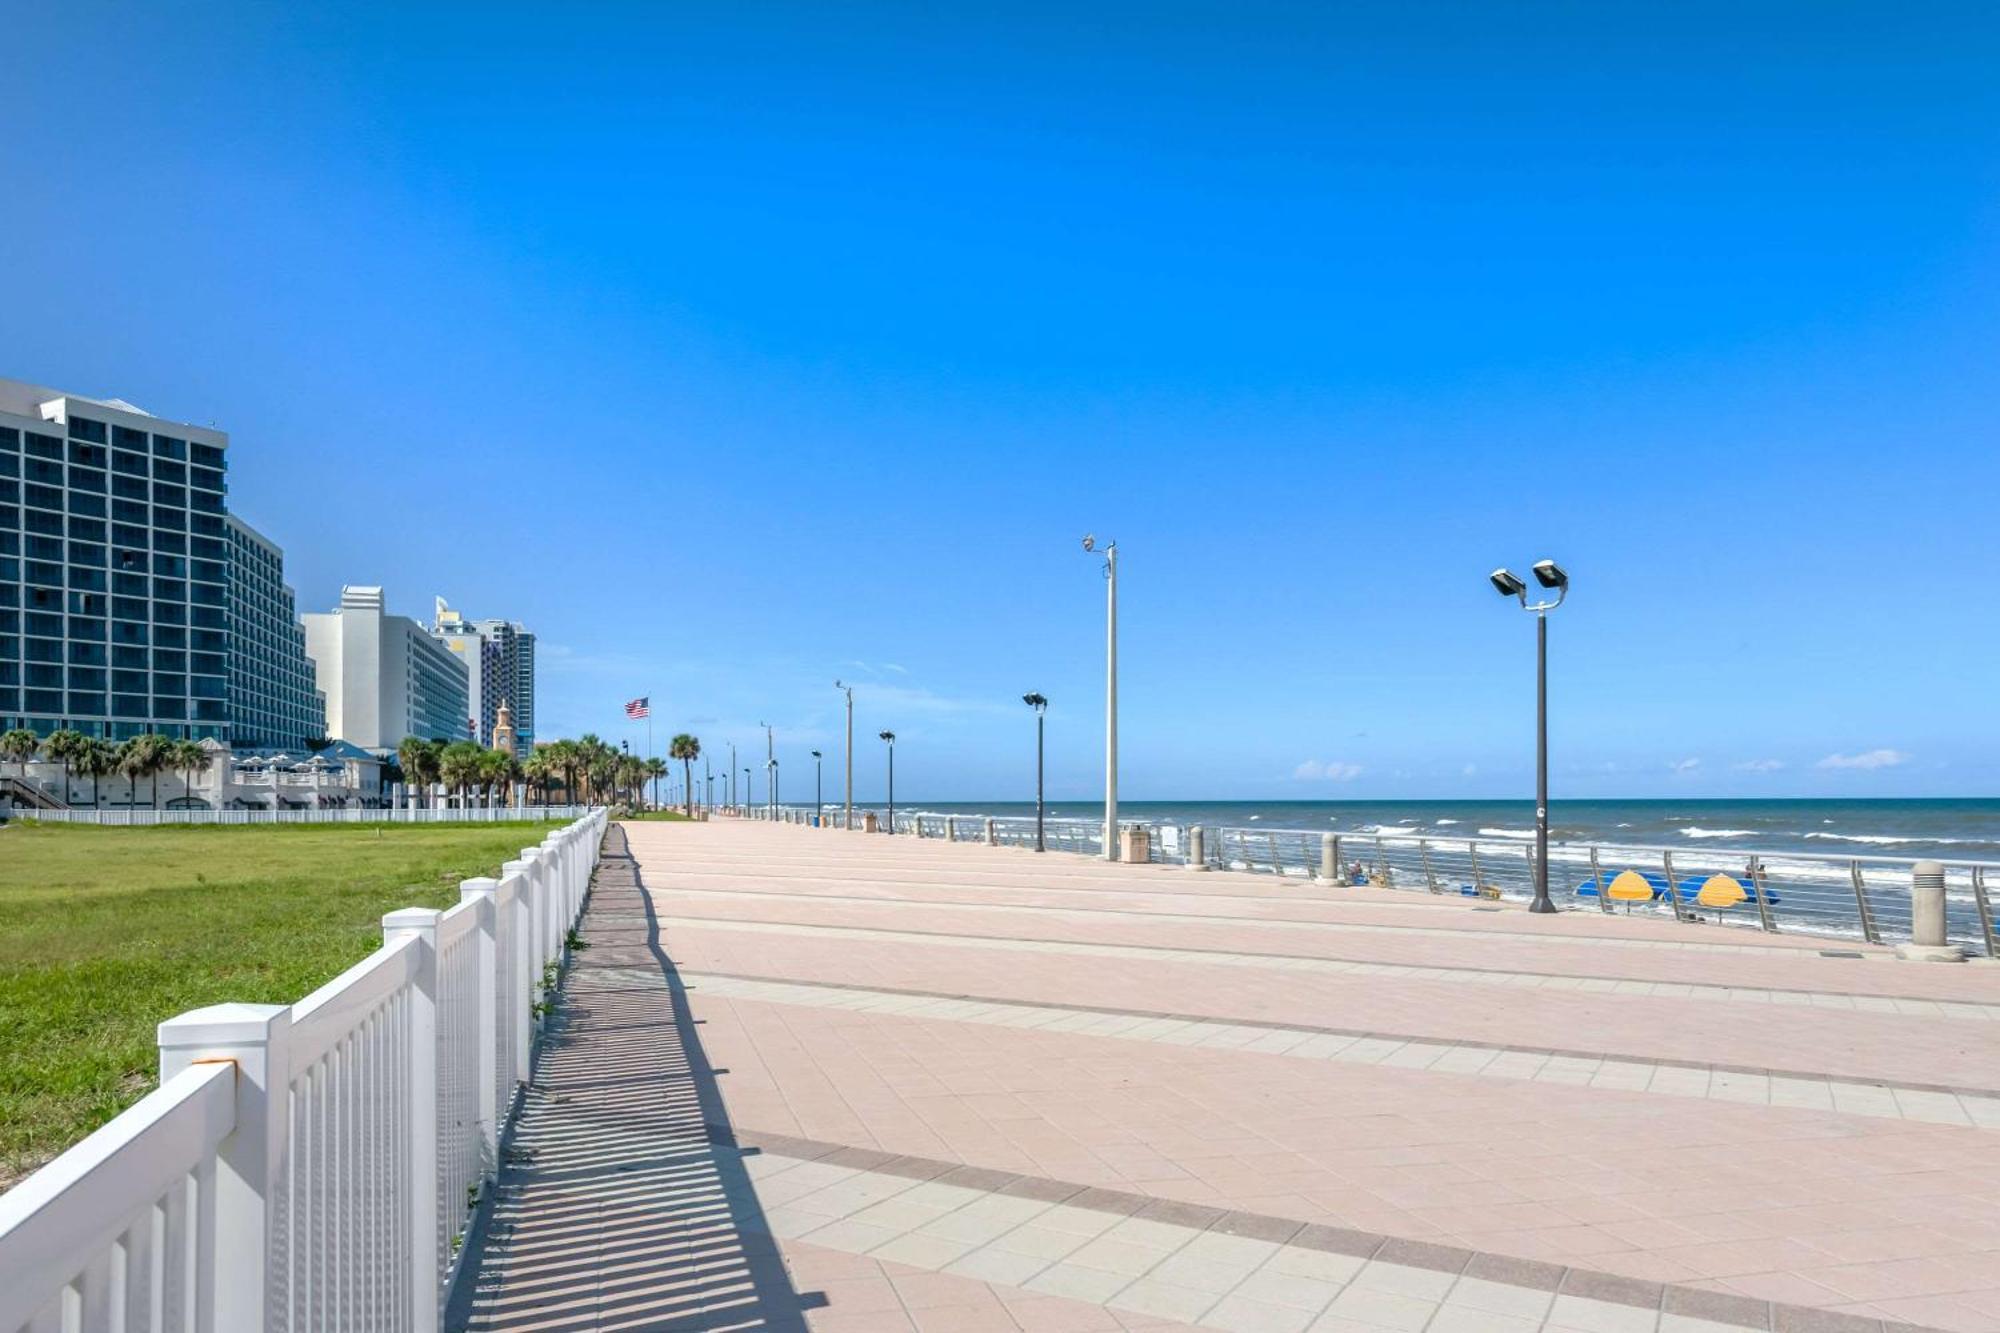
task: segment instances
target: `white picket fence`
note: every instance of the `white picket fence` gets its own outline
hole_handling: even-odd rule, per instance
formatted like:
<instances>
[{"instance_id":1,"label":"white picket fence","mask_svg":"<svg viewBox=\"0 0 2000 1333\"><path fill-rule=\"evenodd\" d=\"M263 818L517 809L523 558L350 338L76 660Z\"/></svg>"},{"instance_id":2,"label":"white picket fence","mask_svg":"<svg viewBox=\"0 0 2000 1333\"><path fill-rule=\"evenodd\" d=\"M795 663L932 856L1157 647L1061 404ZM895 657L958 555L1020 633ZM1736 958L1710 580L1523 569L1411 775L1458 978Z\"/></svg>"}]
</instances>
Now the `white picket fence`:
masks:
<instances>
[{"instance_id":1,"label":"white picket fence","mask_svg":"<svg viewBox=\"0 0 2000 1333\"><path fill-rule=\"evenodd\" d=\"M405 823L491 823L527 820L574 819L587 815L589 807L577 805L509 807L495 806L392 808L354 807L291 809L212 809L200 807L149 809L100 809L78 808L50 810L18 806L11 812L14 817L48 823L72 823L122 827L194 824L213 825Z\"/></svg>"},{"instance_id":2,"label":"white picket fence","mask_svg":"<svg viewBox=\"0 0 2000 1333\"><path fill-rule=\"evenodd\" d=\"M445 912L410 907L384 916L382 948L292 1006L221 1004L174 1017L159 1027L162 1086L0 1198L0 1331L7 1333L175 1333L344 1332L433 1333L477 1200L495 1176L501 1136L528 1075L541 998L559 967L597 862L607 812L593 810L502 867L501 877L464 880L459 904Z\"/></svg>"}]
</instances>

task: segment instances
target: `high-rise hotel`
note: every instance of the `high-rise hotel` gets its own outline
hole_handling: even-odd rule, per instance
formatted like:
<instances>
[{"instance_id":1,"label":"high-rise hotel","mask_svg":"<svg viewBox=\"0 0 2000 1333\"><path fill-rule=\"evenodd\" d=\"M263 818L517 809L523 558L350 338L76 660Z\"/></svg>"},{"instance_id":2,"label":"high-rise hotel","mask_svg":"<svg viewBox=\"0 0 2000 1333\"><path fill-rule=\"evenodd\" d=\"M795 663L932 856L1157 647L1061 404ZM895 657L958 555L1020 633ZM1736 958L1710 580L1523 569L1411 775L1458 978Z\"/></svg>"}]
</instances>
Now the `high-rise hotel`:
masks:
<instances>
[{"instance_id":1,"label":"high-rise hotel","mask_svg":"<svg viewBox=\"0 0 2000 1333\"><path fill-rule=\"evenodd\" d=\"M180 737L228 739L230 718L229 550L226 523L227 436L220 431L159 419L121 400L95 400L10 380L0 380L0 729L24 725L44 734L64 726L114 740L150 731Z\"/></svg>"}]
</instances>

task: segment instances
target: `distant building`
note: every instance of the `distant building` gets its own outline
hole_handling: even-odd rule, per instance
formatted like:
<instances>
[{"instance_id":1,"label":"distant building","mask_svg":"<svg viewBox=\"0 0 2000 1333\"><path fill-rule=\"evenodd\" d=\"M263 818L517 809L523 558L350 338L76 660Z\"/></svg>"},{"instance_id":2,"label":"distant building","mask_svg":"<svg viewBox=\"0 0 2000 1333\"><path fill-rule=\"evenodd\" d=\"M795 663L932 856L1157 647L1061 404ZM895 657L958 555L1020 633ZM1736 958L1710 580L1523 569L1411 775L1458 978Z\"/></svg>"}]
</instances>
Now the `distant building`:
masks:
<instances>
[{"instance_id":1,"label":"distant building","mask_svg":"<svg viewBox=\"0 0 2000 1333\"><path fill-rule=\"evenodd\" d=\"M329 613L305 614L306 648L315 665L318 688L324 693L328 734L370 750L391 750L408 736L446 740L471 739L468 673L461 659L415 620L386 613L381 587L343 587L339 609Z\"/></svg>"},{"instance_id":2,"label":"distant building","mask_svg":"<svg viewBox=\"0 0 2000 1333\"><path fill-rule=\"evenodd\" d=\"M468 620L439 597L435 603L434 636L463 662L468 682L469 720L474 724L473 739L488 747L494 746L501 705L506 705L511 712L515 733L514 754L523 760L533 751L536 637L519 624L498 619Z\"/></svg>"},{"instance_id":3,"label":"distant building","mask_svg":"<svg viewBox=\"0 0 2000 1333\"><path fill-rule=\"evenodd\" d=\"M98 400L0 378L0 730L22 726L43 734L65 727L113 741L149 731L176 737L223 739L229 732L229 612L226 513L227 434L216 430L159 419L121 399Z\"/></svg>"},{"instance_id":4,"label":"distant building","mask_svg":"<svg viewBox=\"0 0 2000 1333\"><path fill-rule=\"evenodd\" d=\"M229 545L229 693L230 705L229 744L236 749L303 750L307 740L328 736L326 700L317 685L314 663L307 652L305 629L298 618L295 591L285 583L282 549L233 514L226 519Z\"/></svg>"}]
</instances>

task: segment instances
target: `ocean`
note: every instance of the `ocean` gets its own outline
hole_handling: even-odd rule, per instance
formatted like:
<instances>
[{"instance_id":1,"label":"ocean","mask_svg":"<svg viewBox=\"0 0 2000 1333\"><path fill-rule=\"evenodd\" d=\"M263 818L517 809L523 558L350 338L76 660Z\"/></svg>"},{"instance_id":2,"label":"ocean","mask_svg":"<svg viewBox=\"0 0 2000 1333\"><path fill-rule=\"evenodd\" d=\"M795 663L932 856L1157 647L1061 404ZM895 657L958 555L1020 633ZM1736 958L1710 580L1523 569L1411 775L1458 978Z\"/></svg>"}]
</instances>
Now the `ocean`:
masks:
<instances>
[{"instance_id":1,"label":"ocean","mask_svg":"<svg viewBox=\"0 0 2000 1333\"><path fill-rule=\"evenodd\" d=\"M1909 799L1677 799L1552 801L1551 836L1554 840L1646 847L1698 847L1715 853L1733 850L2000 861L2000 798ZM1440 838L1533 839L1533 806L1531 801L1430 800L1324 801L1120 801L1121 818L1209 826L1408 833ZM946 813L1033 816L1034 802L899 803L903 808ZM1046 809L1051 818L1100 819L1102 802L1054 801Z\"/></svg>"}]
</instances>

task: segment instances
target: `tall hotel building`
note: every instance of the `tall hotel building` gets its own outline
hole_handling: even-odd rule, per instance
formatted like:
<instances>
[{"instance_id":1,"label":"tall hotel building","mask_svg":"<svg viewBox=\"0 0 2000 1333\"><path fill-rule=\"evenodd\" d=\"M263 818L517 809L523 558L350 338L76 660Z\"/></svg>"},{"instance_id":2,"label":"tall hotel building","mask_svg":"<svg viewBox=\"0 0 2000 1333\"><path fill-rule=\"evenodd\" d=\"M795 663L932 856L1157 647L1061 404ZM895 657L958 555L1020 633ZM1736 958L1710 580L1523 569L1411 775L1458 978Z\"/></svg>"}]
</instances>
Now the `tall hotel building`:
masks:
<instances>
[{"instance_id":1,"label":"tall hotel building","mask_svg":"<svg viewBox=\"0 0 2000 1333\"><path fill-rule=\"evenodd\" d=\"M520 624L498 619L468 620L439 598L432 630L435 637L464 663L468 681L469 721L475 725L473 740L488 747L493 746L500 705L504 702L510 710L516 734L514 749L517 757L524 759L533 752L535 729L535 636Z\"/></svg>"},{"instance_id":2,"label":"tall hotel building","mask_svg":"<svg viewBox=\"0 0 2000 1333\"><path fill-rule=\"evenodd\" d=\"M282 549L233 514L226 519L229 555L229 637L230 743L233 748L300 750L310 741L328 737L326 699L317 686L314 666L306 651L306 632L298 616L295 592L285 583Z\"/></svg>"},{"instance_id":3,"label":"tall hotel building","mask_svg":"<svg viewBox=\"0 0 2000 1333\"><path fill-rule=\"evenodd\" d=\"M381 587L343 587L339 606L334 612L303 616L307 645L326 704L326 719L330 734L368 750L392 750L408 736L440 740L470 739L468 674L461 660L415 620L387 613Z\"/></svg>"},{"instance_id":4,"label":"tall hotel building","mask_svg":"<svg viewBox=\"0 0 2000 1333\"><path fill-rule=\"evenodd\" d=\"M98 401L11 380L0 380L0 730L23 725L43 734L64 727L113 740L148 732L181 737L228 739L230 728L229 547L225 513L228 436L219 431L161 420L121 400Z\"/></svg>"}]
</instances>

